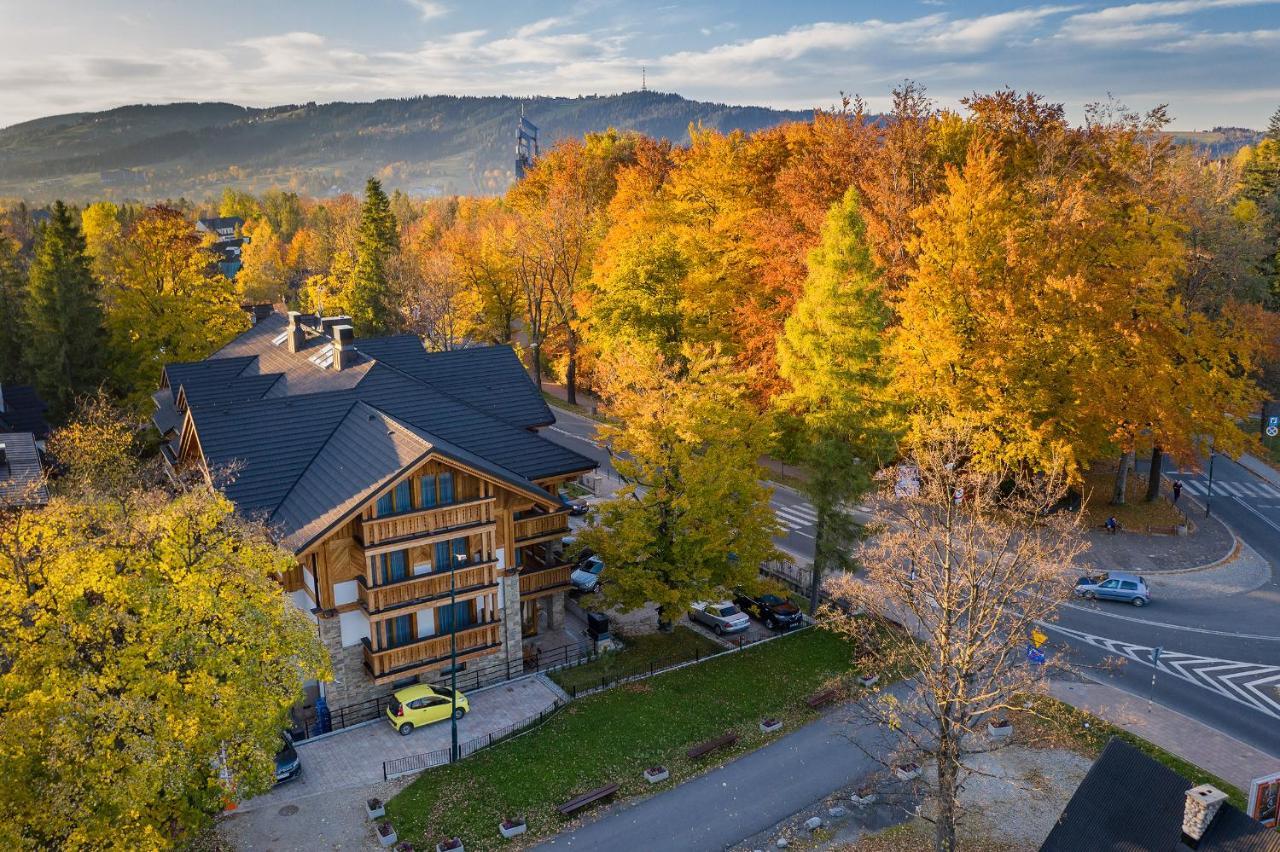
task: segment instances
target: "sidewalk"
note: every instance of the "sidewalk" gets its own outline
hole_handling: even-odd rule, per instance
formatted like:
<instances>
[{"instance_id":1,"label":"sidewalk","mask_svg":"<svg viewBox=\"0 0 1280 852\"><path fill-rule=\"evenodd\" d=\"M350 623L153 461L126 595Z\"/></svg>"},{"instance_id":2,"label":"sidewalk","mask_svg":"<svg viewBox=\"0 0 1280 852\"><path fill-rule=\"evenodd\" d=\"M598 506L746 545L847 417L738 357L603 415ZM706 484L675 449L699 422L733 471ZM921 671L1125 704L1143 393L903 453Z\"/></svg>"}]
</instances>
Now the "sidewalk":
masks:
<instances>
[{"instance_id":1,"label":"sidewalk","mask_svg":"<svg viewBox=\"0 0 1280 852\"><path fill-rule=\"evenodd\" d=\"M1083 532L1091 547L1079 557L1079 562L1101 570L1116 570L1142 574L1166 571L1184 571L1208 567L1230 557L1237 548L1237 540L1230 530L1216 517L1204 517L1202 506L1194 518L1195 530L1186 536L1154 535L1123 531L1113 535L1101 530L1092 529ZM1190 511L1196 505L1185 492L1180 502Z\"/></svg>"},{"instance_id":2,"label":"sidewalk","mask_svg":"<svg viewBox=\"0 0 1280 852\"><path fill-rule=\"evenodd\" d=\"M1239 458L1238 463L1255 475L1280 488L1280 472L1266 462L1246 453Z\"/></svg>"},{"instance_id":3,"label":"sidewalk","mask_svg":"<svg viewBox=\"0 0 1280 852\"><path fill-rule=\"evenodd\" d=\"M1252 779L1280 769L1280 755L1268 755L1217 730L1157 703L1152 704L1149 711L1147 702L1125 691L1100 683L1053 680L1048 690L1052 696L1126 730L1229 782L1247 793Z\"/></svg>"}]
</instances>

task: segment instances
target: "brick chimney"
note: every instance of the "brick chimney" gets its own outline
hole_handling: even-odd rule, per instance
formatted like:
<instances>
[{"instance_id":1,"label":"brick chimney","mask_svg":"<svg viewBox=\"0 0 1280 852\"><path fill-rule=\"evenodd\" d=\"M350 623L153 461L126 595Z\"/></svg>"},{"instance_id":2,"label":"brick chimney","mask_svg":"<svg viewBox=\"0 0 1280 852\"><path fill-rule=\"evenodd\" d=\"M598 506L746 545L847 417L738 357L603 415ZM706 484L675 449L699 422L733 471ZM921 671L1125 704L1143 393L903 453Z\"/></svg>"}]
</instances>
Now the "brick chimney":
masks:
<instances>
[{"instance_id":1,"label":"brick chimney","mask_svg":"<svg viewBox=\"0 0 1280 852\"><path fill-rule=\"evenodd\" d=\"M354 342L354 328L350 325L345 324L332 326L332 333L334 350L333 367L334 371L340 371L351 366L356 362L357 352Z\"/></svg>"},{"instance_id":2,"label":"brick chimney","mask_svg":"<svg viewBox=\"0 0 1280 852\"><path fill-rule=\"evenodd\" d=\"M1196 848L1224 802L1228 799L1226 794L1209 784L1202 784L1186 791L1182 827L1183 841L1192 848Z\"/></svg>"},{"instance_id":3,"label":"brick chimney","mask_svg":"<svg viewBox=\"0 0 1280 852\"><path fill-rule=\"evenodd\" d=\"M350 316L342 315L337 316L323 317L320 321L322 334L332 337L334 327L342 325L351 325L352 321Z\"/></svg>"},{"instance_id":4,"label":"brick chimney","mask_svg":"<svg viewBox=\"0 0 1280 852\"><path fill-rule=\"evenodd\" d=\"M286 343L290 352L296 353L302 350L304 346L305 334L301 321L301 314L296 311L289 311Z\"/></svg>"}]
</instances>

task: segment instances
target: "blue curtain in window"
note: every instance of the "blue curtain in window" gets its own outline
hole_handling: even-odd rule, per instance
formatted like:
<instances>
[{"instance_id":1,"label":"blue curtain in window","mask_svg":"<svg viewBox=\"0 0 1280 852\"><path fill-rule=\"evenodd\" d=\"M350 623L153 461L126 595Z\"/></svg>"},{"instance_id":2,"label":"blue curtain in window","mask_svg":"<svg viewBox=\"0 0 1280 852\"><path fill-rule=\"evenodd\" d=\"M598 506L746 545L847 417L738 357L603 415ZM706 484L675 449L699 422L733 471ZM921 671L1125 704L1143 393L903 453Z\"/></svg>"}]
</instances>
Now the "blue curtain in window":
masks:
<instances>
[{"instance_id":1,"label":"blue curtain in window","mask_svg":"<svg viewBox=\"0 0 1280 852\"><path fill-rule=\"evenodd\" d=\"M449 570L451 562L450 553L450 542L446 541L441 541L436 543L435 548L435 564L434 571L439 572Z\"/></svg>"},{"instance_id":2,"label":"blue curtain in window","mask_svg":"<svg viewBox=\"0 0 1280 852\"><path fill-rule=\"evenodd\" d=\"M378 499L376 506L376 514L380 517L392 514L394 511L394 498L393 494L389 492Z\"/></svg>"},{"instance_id":3,"label":"blue curtain in window","mask_svg":"<svg viewBox=\"0 0 1280 852\"><path fill-rule=\"evenodd\" d=\"M382 583L386 584L406 579L408 575L407 560L407 551L396 551L381 555L382 566Z\"/></svg>"},{"instance_id":4,"label":"blue curtain in window","mask_svg":"<svg viewBox=\"0 0 1280 852\"><path fill-rule=\"evenodd\" d=\"M437 621L439 628L438 633L445 634L462 630L473 624L471 612L472 601L457 602L452 606L446 605L436 609Z\"/></svg>"},{"instance_id":5,"label":"blue curtain in window","mask_svg":"<svg viewBox=\"0 0 1280 852\"><path fill-rule=\"evenodd\" d=\"M438 476L439 484L439 504L446 505L454 502L454 485L452 473L443 473Z\"/></svg>"},{"instance_id":6,"label":"blue curtain in window","mask_svg":"<svg viewBox=\"0 0 1280 852\"><path fill-rule=\"evenodd\" d=\"M412 508L412 481L407 479L397 485L394 491L395 499L395 509L400 512L407 511Z\"/></svg>"},{"instance_id":7,"label":"blue curtain in window","mask_svg":"<svg viewBox=\"0 0 1280 852\"><path fill-rule=\"evenodd\" d=\"M437 505L436 482L436 477L432 475L430 476L425 476L420 479L420 503L423 508L428 508Z\"/></svg>"},{"instance_id":8,"label":"blue curtain in window","mask_svg":"<svg viewBox=\"0 0 1280 852\"><path fill-rule=\"evenodd\" d=\"M455 565L468 562L467 544L467 540L464 536L463 538L454 539L452 542Z\"/></svg>"},{"instance_id":9,"label":"blue curtain in window","mask_svg":"<svg viewBox=\"0 0 1280 852\"><path fill-rule=\"evenodd\" d=\"M388 647L398 647L409 643L414 640L412 625L412 615L404 615L389 620L386 627Z\"/></svg>"}]
</instances>

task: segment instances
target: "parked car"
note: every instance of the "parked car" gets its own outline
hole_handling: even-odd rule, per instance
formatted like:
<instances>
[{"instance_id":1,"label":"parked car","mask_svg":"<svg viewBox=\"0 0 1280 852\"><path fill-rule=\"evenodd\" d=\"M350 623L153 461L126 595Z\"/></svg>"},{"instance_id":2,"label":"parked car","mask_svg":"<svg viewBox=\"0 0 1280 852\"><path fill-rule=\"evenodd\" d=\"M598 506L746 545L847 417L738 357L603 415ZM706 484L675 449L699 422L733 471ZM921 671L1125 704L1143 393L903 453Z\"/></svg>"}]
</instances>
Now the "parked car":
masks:
<instances>
[{"instance_id":1,"label":"parked car","mask_svg":"<svg viewBox=\"0 0 1280 852\"><path fill-rule=\"evenodd\" d=\"M586 500L582 498L570 497L566 491L562 489L558 492L558 496L561 503L569 509L570 516L575 517L585 516L588 512L589 506Z\"/></svg>"},{"instance_id":2,"label":"parked car","mask_svg":"<svg viewBox=\"0 0 1280 852\"><path fill-rule=\"evenodd\" d=\"M744 612L755 617L772 630L786 630L803 625L803 616L799 608L791 601L773 594L751 595L739 589L733 602Z\"/></svg>"},{"instance_id":3,"label":"parked car","mask_svg":"<svg viewBox=\"0 0 1280 852\"><path fill-rule=\"evenodd\" d=\"M584 592L593 592L598 588L600 581L600 575L604 567L603 561L593 554L587 557L584 561L580 561L570 575L571 584L577 589Z\"/></svg>"},{"instance_id":4,"label":"parked car","mask_svg":"<svg viewBox=\"0 0 1280 852\"><path fill-rule=\"evenodd\" d=\"M1075 595L1091 600L1106 599L1128 602L1137 607L1144 606L1150 602L1151 597L1150 590L1143 577L1134 574L1110 572L1101 575L1080 578L1074 590Z\"/></svg>"},{"instance_id":5,"label":"parked car","mask_svg":"<svg viewBox=\"0 0 1280 852\"><path fill-rule=\"evenodd\" d=\"M691 620L705 625L712 628L717 635L722 635L741 632L747 629L751 623L748 616L732 603L727 600L715 603L708 603L700 602L692 604L689 614Z\"/></svg>"},{"instance_id":6,"label":"parked car","mask_svg":"<svg viewBox=\"0 0 1280 852\"><path fill-rule=\"evenodd\" d=\"M275 756L275 784L281 784L299 776L301 768L300 760L294 745L292 737L287 731L282 733L282 744Z\"/></svg>"},{"instance_id":7,"label":"parked car","mask_svg":"<svg viewBox=\"0 0 1280 852\"><path fill-rule=\"evenodd\" d=\"M578 545L577 537L570 535L561 540L561 553L563 558L575 568L579 568L596 555L591 548Z\"/></svg>"},{"instance_id":8,"label":"parked car","mask_svg":"<svg viewBox=\"0 0 1280 852\"><path fill-rule=\"evenodd\" d=\"M448 687L417 684L395 692L386 713L391 724L402 736L411 733L415 728L450 718L451 714L460 720L469 710L469 703L461 691L457 691L456 710L453 710L453 693Z\"/></svg>"}]
</instances>

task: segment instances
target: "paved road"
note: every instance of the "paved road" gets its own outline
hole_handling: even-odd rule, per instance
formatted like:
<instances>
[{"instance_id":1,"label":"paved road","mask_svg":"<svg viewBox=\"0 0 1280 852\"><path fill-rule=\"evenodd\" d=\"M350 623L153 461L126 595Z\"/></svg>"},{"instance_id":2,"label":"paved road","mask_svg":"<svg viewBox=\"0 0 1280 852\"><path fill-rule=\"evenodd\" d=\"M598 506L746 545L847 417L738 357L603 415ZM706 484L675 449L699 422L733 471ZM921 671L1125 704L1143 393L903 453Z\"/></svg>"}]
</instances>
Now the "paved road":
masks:
<instances>
[{"instance_id":1,"label":"paved road","mask_svg":"<svg viewBox=\"0 0 1280 852\"><path fill-rule=\"evenodd\" d=\"M1202 470L1166 471L1167 476L1185 483L1180 507L1192 513L1203 513L1206 499L1214 516L1226 523L1257 554L1247 563L1192 578L1150 578L1160 598L1145 610L1104 602L1063 607L1056 636L1064 659L1084 668L1095 678L1144 699L1148 697L1267 752L1280 756L1280 589L1280 486L1261 479L1223 455L1214 457L1213 496L1208 499L1207 460ZM779 486L770 500L784 532L775 543L803 560L813 558L814 510L797 492ZM594 443L594 421L556 409L557 423L544 435L598 459L605 473L612 472L607 453ZM1151 685L1152 649L1159 646L1163 653L1154 689Z\"/></svg>"},{"instance_id":2,"label":"paved road","mask_svg":"<svg viewBox=\"0 0 1280 852\"><path fill-rule=\"evenodd\" d=\"M689 850L693 852L722 849L768 829L831 792L856 783L882 768L861 749L885 751L892 741L884 729L852 727L838 710L718 769L635 804L615 806L576 830L559 835L535 848L545 850L579 849L639 850Z\"/></svg>"}]
</instances>

